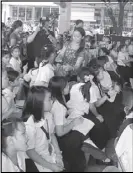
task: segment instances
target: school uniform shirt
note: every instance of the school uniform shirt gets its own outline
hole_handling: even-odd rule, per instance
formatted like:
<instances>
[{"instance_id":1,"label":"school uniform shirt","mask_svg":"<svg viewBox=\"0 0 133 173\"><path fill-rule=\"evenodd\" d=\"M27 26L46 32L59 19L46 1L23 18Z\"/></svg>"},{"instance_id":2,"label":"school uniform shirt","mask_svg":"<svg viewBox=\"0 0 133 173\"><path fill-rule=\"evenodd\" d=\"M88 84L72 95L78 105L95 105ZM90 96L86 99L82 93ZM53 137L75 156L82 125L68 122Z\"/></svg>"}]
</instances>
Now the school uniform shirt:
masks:
<instances>
[{"instance_id":1,"label":"school uniform shirt","mask_svg":"<svg viewBox=\"0 0 133 173\"><path fill-rule=\"evenodd\" d=\"M133 160L133 147L132 143L133 139L133 131L130 126L130 125L126 127L126 128L120 137L120 139L119 139L115 149L116 151L116 153L118 157L121 164L120 164L121 166L119 167L123 169L121 170L124 172L133 172L133 164L132 166Z\"/></svg>"},{"instance_id":2,"label":"school uniform shirt","mask_svg":"<svg viewBox=\"0 0 133 173\"><path fill-rule=\"evenodd\" d=\"M30 82L30 87L32 87L35 83L38 73L39 69L36 69L32 70L32 69L24 76L24 80L28 82Z\"/></svg>"},{"instance_id":3,"label":"school uniform shirt","mask_svg":"<svg viewBox=\"0 0 133 173\"><path fill-rule=\"evenodd\" d=\"M102 98L101 97L99 89L96 85L97 84L93 83L90 89L90 103L94 103L98 101L98 99Z\"/></svg>"},{"instance_id":4,"label":"school uniform shirt","mask_svg":"<svg viewBox=\"0 0 133 173\"><path fill-rule=\"evenodd\" d=\"M53 105L51 110L52 116L53 114L55 126L62 126L66 124L67 122L67 117L66 119L67 114L67 110L65 106L58 102L60 101L56 100Z\"/></svg>"},{"instance_id":5,"label":"school uniform shirt","mask_svg":"<svg viewBox=\"0 0 133 173\"><path fill-rule=\"evenodd\" d=\"M14 70L20 73L21 73L21 69L22 63L20 58L15 59L13 56L10 60L10 62L9 62L12 66Z\"/></svg>"},{"instance_id":6,"label":"school uniform shirt","mask_svg":"<svg viewBox=\"0 0 133 173\"><path fill-rule=\"evenodd\" d=\"M10 159L10 158L3 153L2 154L2 172L19 172L23 171L26 172L25 159L25 155L26 157L25 152L17 152L18 166L14 165L14 164Z\"/></svg>"},{"instance_id":7,"label":"school uniform shirt","mask_svg":"<svg viewBox=\"0 0 133 173\"><path fill-rule=\"evenodd\" d=\"M118 64L120 66L126 67L126 64L123 63L123 60L128 60L129 58L127 54L126 53L124 54L123 52L119 52L118 55L117 65Z\"/></svg>"},{"instance_id":8,"label":"school uniform shirt","mask_svg":"<svg viewBox=\"0 0 133 173\"><path fill-rule=\"evenodd\" d=\"M108 62L104 65L104 69L108 71L114 71L114 70L111 66L111 64L114 64L115 65L113 60L109 55L108 58ZM116 69L116 66L115 67Z\"/></svg>"},{"instance_id":9,"label":"school uniform shirt","mask_svg":"<svg viewBox=\"0 0 133 173\"><path fill-rule=\"evenodd\" d=\"M50 80L54 75L54 67L50 64L49 63L45 65L40 67L39 68L38 74L35 82L35 86L37 84L39 84L39 82L46 82L48 85Z\"/></svg>"},{"instance_id":10,"label":"school uniform shirt","mask_svg":"<svg viewBox=\"0 0 133 173\"><path fill-rule=\"evenodd\" d=\"M110 90L112 87L112 81L110 76L108 72L104 71L103 74L104 77L103 80L100 80L100 83L103 89L106 90Z\"/></svg>"},{"instance_id":11,"label":"school uniform shirt","mask_svg":"<svg viewBox=\"0 0 133 173\"><path fill-rule=\"evenodd\" d=\"M69 119L71 116L71 118L75 118L81 116L85 115L83 114L88 114L89 112L89 103L85 100L81 91L81 87L85 84L83 83L79 83L74 85L73 86L70 91L70 99L67 103L67 106L69 110L68 111L69 115Z\"/></svg>"},{"instance_id":12,"label":"school uniform shirt","mask_svg":"<svg viewBox=\"0 0 133 173\"><path fill-rule=\"evenodd\" d=\"M40 122L36 123L35 124L34 119L32 115L29 118L25 123L26 127L26 133L28 138L27 145L28 146L27 150L35 149L35 150L42 158L51 163L55 163L56 159L56 156L54 152L54 147L53 149L53 153L50 155L48 148L49 144L49 142L45 134L41 128L43 126L48 133L49 130L49 134L51 134L53 133L55 128L52 114L48 113L45 113L45 119L42 119ZM35 164L40 172L53 172L47 168L43 167L35 162ZM48 127L47 125L48 122Z\"/></svg>"},{"instance_id":13,"label":"school uniform shirt","mask_svg":"<svg viewBox=\"0 0 133 173\"><path fill-rule=\"evenodd\" d=\"M133 45L129 45L128 50L129 55L133 55Z\"/></svg>"}]
</instances>

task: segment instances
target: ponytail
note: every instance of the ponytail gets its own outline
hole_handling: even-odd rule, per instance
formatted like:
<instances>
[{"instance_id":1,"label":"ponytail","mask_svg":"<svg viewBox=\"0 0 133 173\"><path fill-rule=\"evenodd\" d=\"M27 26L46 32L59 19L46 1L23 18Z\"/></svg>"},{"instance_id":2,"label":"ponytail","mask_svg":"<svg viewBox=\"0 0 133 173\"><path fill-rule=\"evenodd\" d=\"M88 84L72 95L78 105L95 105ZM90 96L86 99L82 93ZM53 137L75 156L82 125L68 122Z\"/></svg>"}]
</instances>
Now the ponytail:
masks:
<instances>
[{"instance_id":1,"label":"ponytail","mask_svg":"<svg viewBox=\"0 0 133 173\"><path fill-rule=\"evenodd\" d=\"M90 93L91 83L90 82L86 82L88 83L84 83L86 84L81 87L81 91L83 95L84 99L86 99L88 103L89 101L90 103Z\"/></svg>"}]
</instances>

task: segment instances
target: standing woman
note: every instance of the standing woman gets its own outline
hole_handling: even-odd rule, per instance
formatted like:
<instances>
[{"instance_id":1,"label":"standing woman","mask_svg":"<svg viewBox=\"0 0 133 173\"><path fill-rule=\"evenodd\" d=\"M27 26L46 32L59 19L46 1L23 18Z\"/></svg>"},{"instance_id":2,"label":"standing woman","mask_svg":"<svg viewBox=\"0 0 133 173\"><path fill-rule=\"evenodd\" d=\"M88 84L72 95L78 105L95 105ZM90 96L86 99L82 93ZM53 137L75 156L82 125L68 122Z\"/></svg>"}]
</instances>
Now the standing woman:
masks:
<instances>
[{"instance_id":1,"label":"standing woman","mask_svg":"<svg viewBox=\"0 0 133 173\"><path fill-rule=\"evenodd\" d=\"M65 44L63 48L60 52L59 56L57 57L56 62L60 64L57 69L57 75L62 76L71 76L71 77L76 75L77 73L77 72L82 65L84 60L84 56L85 40L85 32L83 28L76 28L73 33L72 40L71 42Z\"/></svg>"},{"instance_id":2,"label":"standing woman","mask_svg":"<svg viewBox=\"0 0 133 173\"><path fill-rule=\"evenodd\" d=\"M12 26L12 28L10 32L9 39L9 43L10 47L12 47L16 45L20 45L22 42L21 34L23 30L23 25L22 21L18 20L14 22Z\"/></svg>"}]
</instances>

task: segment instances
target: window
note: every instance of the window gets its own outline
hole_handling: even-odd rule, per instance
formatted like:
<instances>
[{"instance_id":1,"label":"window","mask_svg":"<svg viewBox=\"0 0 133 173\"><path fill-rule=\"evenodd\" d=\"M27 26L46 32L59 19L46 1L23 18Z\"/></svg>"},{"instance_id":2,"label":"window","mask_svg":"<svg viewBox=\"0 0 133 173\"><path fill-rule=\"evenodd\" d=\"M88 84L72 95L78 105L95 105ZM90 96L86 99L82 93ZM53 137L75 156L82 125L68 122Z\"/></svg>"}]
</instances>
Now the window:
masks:
<instances>
[{"instance_id":1,"label":"window","mask_svg":"<svg viewBox=\"0 0 133 173\"><path fill-rule=\"evenodd\" d=\"M41 16L41 12L42 8L38 7L36 7L35 10L35 20L38 21L40 20Z\"/></svg>"},{"instance_id":2,"label":"window","mask_svg":"<svg viewBox=\"0 0 133 173\"><path fill-rule=\"evenodd\" d=\"M54 13L59 14L59 8L51 8L51 13Z\"/></svg>"},{"instance_id":3,"label":"window","mask_svg":"<svg viewBox=\"0 0 133 173\"><path fill-rule=\"evenodd\" d=\"M23 7L19 7L19 19L24 20L25 20L25 8Z\"/></svg>"},{"instance_id":4,"label":"window","mask_svg":"<svg viewBox=\"0 0 133 173\"><path fill-rule=\"evenodd\" d=\"M31 20L32 18L32 8L27 8L26 11L26 20Z\"/></svg>"},{"instance_id":5,"label":"window","mask_svg":"<svg viewBox=\"0 0 133 173\"><path fill-rule=\"evenodd\" d=\"M12 7L12 16L13 18L17 18L18 14L18 12L17 7Z\"/></svg>"},{"instance_id":6,"label":"window","mask_svg":"<svg viewBox=\"0 0 133 173\"><path fill-rule=\"evenodd\" d=\"M50 7L43 7L43 17L47 17L50 13Z\"/></svg>"}]
</instances>

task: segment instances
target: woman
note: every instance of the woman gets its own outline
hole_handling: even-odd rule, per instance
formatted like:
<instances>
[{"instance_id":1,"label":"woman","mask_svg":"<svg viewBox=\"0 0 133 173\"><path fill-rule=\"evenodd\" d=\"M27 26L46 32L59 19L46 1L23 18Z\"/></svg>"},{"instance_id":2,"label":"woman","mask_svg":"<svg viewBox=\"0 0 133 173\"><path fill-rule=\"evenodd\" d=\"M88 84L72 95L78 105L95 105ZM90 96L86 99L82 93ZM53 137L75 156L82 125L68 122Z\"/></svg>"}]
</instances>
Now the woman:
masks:
<instances>
[{"instance_id":1,"label":"woman","mask_svg":"<svg viewBox=\"0 0 133 173\"><path fill-rule=\"evenodd\" d=\"M26 140L25 129L24 123L19 119L9 118L11 119L4 120L2 123L2 172L26 172L25 161L26 144Z\"/></svg>"},{"instance_id":2,"label":"woman","mask_svg":"<svg viewBox=\"0 0 133 173\"><path fill-rule=\"evenodd\" d=\"M72 37L72 41L64 45L63 49L61 50L59 55L56 60L56 62L60 64L57 68L57 75L65 76L68 75L72 76L77 74L77 72L82 65L84 60L84 53L85 43L84 39L85 35L85 32L83 28L76 28L74 32Z\"/></svg>"},{"instance_id":3,"label":"woman","mask_svg":"<svg viewBox=\"0 0 133 173\"><path fill-rule=\"evenodd\" d=\"M9 38L9 43L10 47L12 47L16 45L20 45L22 42L21 34L23 30L23 25L22 21L18 20L13 23Z\"/></svg>"},{"instance_id":4,"label":"woman","mask_svg":"<svg viewBox=\"0 0 133 173\"><path fill-rule=\"evenodd\" d=\"M52 104L51 99L51 94L49 90L47 88L43 87L36 86L31 88L28 95L24 108L23 113L23 117L26 127L26 133L28 137L27 148L27 154L30 159L32 159L40 172L59 172L63 171L64 167L64 165L62 159L62 154L59 148L56 138L54 134L54 123L52 117L53 116L49 113L51 109Z\"/></svg>"}]
</instances>

